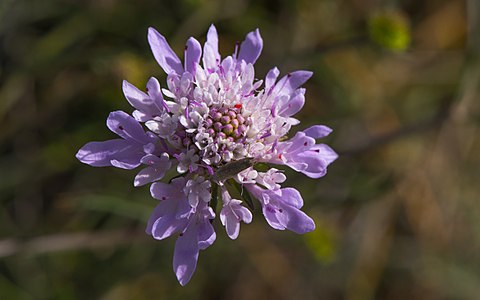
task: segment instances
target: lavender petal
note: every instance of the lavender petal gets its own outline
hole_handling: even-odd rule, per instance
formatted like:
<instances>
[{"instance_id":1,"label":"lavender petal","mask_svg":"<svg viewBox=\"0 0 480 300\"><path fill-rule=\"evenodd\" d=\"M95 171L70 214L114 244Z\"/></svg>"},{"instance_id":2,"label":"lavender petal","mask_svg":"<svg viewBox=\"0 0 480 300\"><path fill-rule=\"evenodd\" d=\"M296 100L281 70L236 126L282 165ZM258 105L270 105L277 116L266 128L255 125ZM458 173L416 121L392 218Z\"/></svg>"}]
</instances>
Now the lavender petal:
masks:
<instances>
[{"instance_id":1,"label":"lavender petal","mask_svg":"<svg viewBox=\"0 0 480 300\"><path fill-rule=\"evenodd\" d=\"M308 128L303 131L306 135L315 139L322 138L328 136L332 131L333 130L328 127L323 125L315 125Z\"/></svg>"},{"instance_id":2,"label":"lavender petal","mask_svg":"<svg viewBox=\"0 0 480 300\"><path fill-rule=\"evenodd\" d=\"M237 59L239 61L243 60L247 63L254 64L260 55L263 47L263 41L261 37L260 33L258 29L249 33L248 33L245 39L241 44Z\"/></svg>"},{"instance_id":3,"label":"lavender petal","mask_svg":"<svg viewBox=\"0 0 480 300\"><path fill-rule=\"evenodd\" d=\"M126 169L132 169L140 165L140 161L144 154L143 149L129 141L121 139L114 139L101 142L90 142L86 144L77 152L76 157L79 160L83 163L96 167L115 166ZM112 161L118 162L122 162L125 164L116 163L112 165Z\"/></svg>"},{"instance_id":4,"label":"lavender petal","mask_svg":"<svg viewBox=\"0 0 480 300\"><path fill-rule=\"evenodd\" d=\"M216 69L217 64L220 62L220 55L218 49L218 36L217 31L214 25L212 24L209 29L207 35L206 41L204 45L203 66L207 69Z\"/></svg>"},{"instance_id":5,"label":"lavender petal","mask_svg":"<svg viewBox=\"0 0 480 300\"><path fill-rule=\"evenodd\" d=\"M184 57L185 63L185 70L193 74L195 74L195 69L196 65L200 62L200 60L202 53L202 49L200 44L195 38L191 37L192 38L189 38L186 45L185 58Z\"/></svg>"},{"instance_id":6,"label":"lavender petal","mask_svg":"<svg viewBox=\"0 0 480 300\"><path fill-rule=\"evenodd\" d=\"M173 268L179 282L183 286L189 282L196 268L199 253L198 240L197 230L196 226L188 226L187 230L177 238L175 246L173 261Z\"/></svg>"},{"instance_id":7,"label":"lavender petal","mask_svg":"<svg viewBox=\"0 0 480 300\"><path fill-rule=\"evenodd\" d=\"M302 234L313 231L315 228L315 223L310 217L300 210L292 206L279 202L279 206L281 210L279 210L276 216L280 224L282 224L285 228L298 234Z\"/></svg>"},{"instance_id":8,"label":"lavender petal","mask_svg":"<svg viewBox=\"0 0 480 300\"><path fill-rule=\"evenodd\" d=\"M171 48L164 36L154 29L151 26L148 30L148 40L153 54L155 58L158 63L167 74L175 73L181 75L184 70L180 60L173 50Z\"/></svg>"},{"instance_id":9,"label":"lavender petal","mask_svg":"<svg viewBox=\"0 0 480 300\"><path fill-rule=\"evenodd\" d=\"M141 125L132 117L126 113L122 111L115 111L111 112L107 120L107 126L110 130L118 135L124 139L129 141L134 142L141 144L147 144L151 142L151 138L146 135Z\"/></svg>"}]
</instances>

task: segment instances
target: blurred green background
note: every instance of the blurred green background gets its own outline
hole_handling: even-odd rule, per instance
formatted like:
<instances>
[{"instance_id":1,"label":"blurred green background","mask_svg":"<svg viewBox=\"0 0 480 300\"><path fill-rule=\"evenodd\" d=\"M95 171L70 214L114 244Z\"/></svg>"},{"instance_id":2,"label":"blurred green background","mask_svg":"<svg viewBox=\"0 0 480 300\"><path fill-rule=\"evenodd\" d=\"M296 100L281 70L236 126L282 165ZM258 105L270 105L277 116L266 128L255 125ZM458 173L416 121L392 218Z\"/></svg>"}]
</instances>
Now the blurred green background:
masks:
<instances>
[{"instance_id":1,"label":"blurred green background","mask_svg":"<svg viewBox=\"0 0 480 300\"><path fill-rule=\"evenodd\" d=\"M131 1L109 0L0 0L0 299L421 299L480 299L480 127L480 8L479 1L437 0L416 1L332 0L235 0ZM317 231L303 236L272 230L256 208L253 224L243 225L239 239L230 241L216 219L217 241L207 251L202 251L196 273L187 287L179 287L172 270L173 239L158 242L143 233L147 217L157 202L149 196L148 187L133 189L134 171L89 167L78 162L73 155L87 141L114 138L104 124L109 112L118 109L132 112L120 89L123 78L142 87L151 75L165 82L165 76L151 54L145 34L150 25L166 36L177 53L182 53L186 38L196 36L202 43L211 22L218 27L222 55L232 54L234 42L242 40L247 32L259 27L264 40L264 51L256 65L256 76L262 79L270 68L277 65L283 73L299 69L314 70L314 76L307 84L307 103L298 117L301 121L298 130L319 122L335 129L326 142L341 154L325 177L316 181L289 171L286 186L298 187L305 199L305 211L316 219Z\"/></svg>"}]
</instances>

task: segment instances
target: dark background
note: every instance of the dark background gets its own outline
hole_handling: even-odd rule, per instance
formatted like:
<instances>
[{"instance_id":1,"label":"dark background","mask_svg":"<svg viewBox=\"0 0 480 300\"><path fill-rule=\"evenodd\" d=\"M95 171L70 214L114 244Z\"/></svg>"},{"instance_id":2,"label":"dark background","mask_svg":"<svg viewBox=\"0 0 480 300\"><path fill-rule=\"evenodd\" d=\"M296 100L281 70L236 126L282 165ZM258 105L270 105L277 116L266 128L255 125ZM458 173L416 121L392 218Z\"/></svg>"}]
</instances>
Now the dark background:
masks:
<instances>
[{"instance_id":1,"label":"dark background","mask_svg":"<svg viewBox=\"0 0 480 300\"><path fill-rule=\"evenodd\" d=\"M480 141L479 136L480 30L478 1L436 0L417 1L331 0L136 1L0 0L0 299L480 299ZM152 26L165 35L181 58L186 39L193 35L203 43L211 22L218 26L221 54L232 54L235 41L242 40L247 32L259 27L264 40L264 50L256 65L256 76L262 79L270 68L277 65L283 74L300 68L315 71L307 85L307 103L299 115L299 130L320 122L335 129L325 141L341 155L330 167L327 176L316 181L289 171L286 186L298 187L305 199L304 210L316 220L317 230L302 236L270 229L257 209L251 225L243 225L237 241L229 240L217 218L214 224L217 230L217 242L206 251L202 251L196 273L186 288L179 285L172 270L173 239L157 242L143 232L148 216L156 204L147 187L133 188L134 171L89 167L78 162L73 155L87 141L115 138L104 124L110 110L132 111L120 90L123 78L142 88L150 76L156 76L164 86L165 76L153 58L146 39L147 27Z\"/></svg>"}]
</instances>

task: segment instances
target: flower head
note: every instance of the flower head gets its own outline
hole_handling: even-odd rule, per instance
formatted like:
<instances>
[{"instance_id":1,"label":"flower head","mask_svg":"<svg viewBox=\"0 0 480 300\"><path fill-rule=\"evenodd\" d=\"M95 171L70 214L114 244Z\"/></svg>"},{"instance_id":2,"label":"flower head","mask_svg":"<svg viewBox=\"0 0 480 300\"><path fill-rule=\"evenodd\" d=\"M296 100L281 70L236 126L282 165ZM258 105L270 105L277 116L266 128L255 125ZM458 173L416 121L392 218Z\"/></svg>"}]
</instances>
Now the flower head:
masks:
<instances>
[{"instance_id":1,"label":"flower head","mask_svg":"<svg viewBox=\"0 0 480 300\"><path fill-rule=\"evenodd\" d=\"M88 143L78 151L77 158L84 163L94 166L111 166L128 169L146 165L135 178L135 187L151 183L151 195L160 201L148 221L147 233L160 240L178 234L174 257L174 270L182 286L189 281L196 267L199 252L212 244L216 236L210 220L214 219L219 193L223 204L220 213L220 219L231 239L238 238L241 222L250 223L253 215L243 204L251 205L250 195L260 202L265 219L275 229L304 233L315 229L314 221L299 209L304 205L300 194L296 189L280 187L287 177L276 168L260 171L255 165L285 165L312 178L318 178L326 174L327 166L338 157L329 146L315 142L332 131L327 126L316 125L297 133L292 139L285 139L291 128L300 122L292 116L303 107L305 100L305 89L301 87L313 74L308 71L297 71L289 73L279 79L279 70L273 67L262 81L255 78L254 64L263 49L263 42L258 29L249 33L233 54L222 58L218 51L218 38L216 28L211 25L203 48L195 38L188 39L185 48L183 64L171 48L165 38L153 28L148 29L148 38L154 57L167 75L167 83L164 89L154 77L148 81L145 93L124 80L123 91L127 100L135 110L131 116L123 112L112 112L106 125L122 139ZM159 182L171 167L179 174L167 183ZM245 188L239 199L233 199L230 194L233 187L242 190L241 185Z\"/></svg>"}]
</instances>

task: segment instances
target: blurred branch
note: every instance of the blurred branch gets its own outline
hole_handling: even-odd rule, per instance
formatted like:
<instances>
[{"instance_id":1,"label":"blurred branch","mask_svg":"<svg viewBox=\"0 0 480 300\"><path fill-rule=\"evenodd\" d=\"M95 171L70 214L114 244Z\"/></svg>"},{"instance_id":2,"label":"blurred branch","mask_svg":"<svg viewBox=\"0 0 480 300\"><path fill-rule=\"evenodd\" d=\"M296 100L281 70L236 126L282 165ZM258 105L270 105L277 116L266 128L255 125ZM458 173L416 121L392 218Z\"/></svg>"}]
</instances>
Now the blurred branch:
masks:
<instances>
[{"instance_id":1,"label":"blurred branch","mask_svg":"<svg viewBox=\"0 0 480 300\"><path fill-rule=\"evenodd\" d=\"M307 280L303 280L303 276L298 264L294 260L295 256L281 248L268 238L264 229L260 229L252 227L244 228L242 234L247 237L239 239L240 246L244 249L244 252L261 279L269 286L272 287L272 299L316 299L313 295L313 287L309 285Z\"/></svg>"},{"instance_id":2,"label":"blurred branch","mask_svg":"<svg viewBox=\"0 0 480 300\"><path fill-rule=\"evenodd\" d=\"M325 45L317 45L313 50L313 54L319 55L334 51L341 50L345 48L366 44L370 41L369 40L367 36L359 35L361 36L354 37L344 40L329 44Z\"/></svg>"},{"instance_id":3,"label":"blurred branch","mask_svg":"<svg viewBox=\"0 0 480 300\"><path fill-rule=\"evenodd\" d=\"M96 233L91 232L71 233L57 234L37 237L26 241L18 239L6 239L0 241L0 258L6 257L18 254L29 255L36 255L56 252L78 250L91 250L100 248L131 244L135 242L143 242L147 241L145 233L141 231L126 230L122 229Z\"/></svg>"},{"instance_id":4,"label":"blurred branch","mask_svg":"<svg viewBox=\"0 0 480 300\"><path fill-rule=\"evenodd\" d=\"M451 103L448 103L435 115L429 119L421 120L398 129L391 132L368 139L366 137L366 142L346 149L339 149L338 153L342 156L349 155L356 155L395 141L402 138L416 134L441 126L445 120L449 118L451 114Z\"/></svg>"},{"instance_id":5,"label":"blurred branch","mask_svg":"<svg viewBox=\"0 0 480 300\"><path fill-rule=\"evenodd\" d=\"M477 0L468 0L467 3L467 10L466 8L468 23L468 44L467 46L471 52L476 53L480 52L480 37L479 33L480 29L480 2Z\"/></svg>"},{"instance_id":6,"label":"blurred branch","mask_svg":"<svg viewBox=\"0 0 480 300\"><path fill-rule=\"evenodd\" d=\"M379 201L371 203L363 213L366 214L361 239L358 243L358 253L349 278L347 282L348 287L346 292L345 299L352 300L373 299L380 283L387 264L392 246L395 233L395 227L396 215L399 207L398 196L396 191L387 194Z\"/></svg>"},{"instance_id":7,"label":"blurred branch","mask_svg":"<svg viewBox=\"0 0 480 300\"><path fill-rule=\"evenodd\" d=\"M281 68L289 69L289 66L297 62L306 58L310 60L314 60L323 55L333 52L359 46L368 44L369 40L367 36L362 35L343 40L341 40L327 44L321 44L314 46L316 47L303 50L293 53L287 53L283 58L279 60Z\"/></svg>"}]
</instances>

